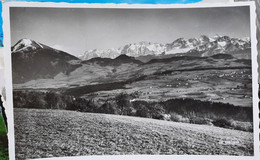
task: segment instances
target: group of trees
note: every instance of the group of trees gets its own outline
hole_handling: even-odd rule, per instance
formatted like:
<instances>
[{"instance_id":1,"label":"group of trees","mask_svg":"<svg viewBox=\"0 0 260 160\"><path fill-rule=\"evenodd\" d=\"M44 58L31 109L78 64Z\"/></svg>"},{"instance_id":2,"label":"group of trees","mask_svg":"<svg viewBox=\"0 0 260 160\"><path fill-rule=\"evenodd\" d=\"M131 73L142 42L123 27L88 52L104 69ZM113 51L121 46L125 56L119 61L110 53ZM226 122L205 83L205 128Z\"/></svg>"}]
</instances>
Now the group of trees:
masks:
<instances>
[{"instance_id":1,"label":"group of trees","mask_svg":"<svg viewBox=\"0 0 260 160\"><path fill-rule=\"evenodd\" d=\"M85 112L91 112L94 106L93 104L91 107L91 100L87 100L82 98L76 98L72 96L64 95L51 91L44 92L28 91L14 91L13 96L14 107L17 108L25 108L46 109L56 109L73 110Z\"/></svg>"},{"instance_id":2,"label":"group of trees","mask_svg":"<svg viewBox=\"0 0 260 160\"><path fill-rule=\"evenodd\" d=\"M64 96L60 96L57 94L53 92L43 92L25 91L15 91L13 95L14 103L14 107L19 108L28 108L47 109L65 109L67 108L66 104L69 99L68 98Z\"/></svg>"},{"instance_id":3,"label":"group of trees","mask_svg":"<svg viewBox=\"0 0 260 160\"><path fill-rule=\"evenodd\" d=\"M138 92L130 93L132 94L121 93L111 99L108 99L101 104L93 100L65 95L51 91L44 92L26 91L14 91L14 106L18 108L28 108L51 109L61 109L78 111L83 112L113 114L134 116L168 120L187 123L214 125L221 127L230 128L234 125L239 128L238 122L252 122L252 108L233 106L235 105L213 102L208 102L191 99L172 99L160 102L151 102L136 100L139 96ZM240 128L240 130L251 130L246 125L246 129ZM234 121L237 123L232 123Z\"/></svg>"},{"instance_id":4,"label":"group of trees","mask_svg":"<svg viewBox=\"0 0 260 160\"><path fill-rule=\"evenodd\" d=\"M51 91L44 92L28 91L14 91L13 97L14 101L14 108L24 108L47 109L58 109L71 110L85 112L102 113L111 114L126 115L144 117L154 118L159 119L163 119L163 115L167 111L158 103L149 103L145 101L139 101L131 102L131 100L138 97L138 91L131 94L123 93L118 94L115 98L107 100L101 105L92 99L88 99L76 97L65 95Z\"/></svg>"}]
</instances>

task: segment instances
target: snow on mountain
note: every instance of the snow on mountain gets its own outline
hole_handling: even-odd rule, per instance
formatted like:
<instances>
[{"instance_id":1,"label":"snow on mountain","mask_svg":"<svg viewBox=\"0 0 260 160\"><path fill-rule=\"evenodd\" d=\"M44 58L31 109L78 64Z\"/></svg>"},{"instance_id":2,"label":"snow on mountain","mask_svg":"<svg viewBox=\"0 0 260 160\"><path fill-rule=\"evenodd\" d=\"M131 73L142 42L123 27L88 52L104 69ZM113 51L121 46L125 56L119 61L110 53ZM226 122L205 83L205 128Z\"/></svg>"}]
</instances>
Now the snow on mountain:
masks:
<instances>
[{"instance_id":1,"label":"snow on mountain","mask_svg":"<svg viewBox=\"0 0 260 160\"><path fill-rule=\"evenodd\" d=\"M124 46L120 54L124 54L132 57L136 57L148 55L157 55L162 53L165 52L165 46L163 44L155 43L145 42L141 42L139 43L129 44Z\"/></svg>"},{"instance_id":2,"label":"snow on mountain","mask_svg":"<svg viewBox=\"0 0 260 160\"><path fill-rule=\"evenodd\" d=\"M144 42L134 43L128 44L118 49L98 50L89 50L79 57L81 59L86 60L97 57L106 58L115 58L123 54L133 57L137 57L151 55L155 56L162 55L169 55L173 54L197 52L201 53L201 56L209 56L221 53L227 53L247 49L251 47L251 43L249 38L245 38L241 39L237 38L231 38L227 36L221 36L217 35L213 37L210 37L203 35L198 38L191 38L189 39L179 38L172 42L164 44L148 42Z\"/></svg>"},{"instance_id":3,"label":"snow on mountain","mask_svg":"<svg viewBox=\"0 0 260 160\"><path fill-rule=\"evenodd\" d=\"M59 73L69 74L73 70L80 66L73 61L78 61L78 58L67 53L62 51L58 50L52 48L37 42L29 39L20 39L12 48L12 63L13 83L23 83L28 81L37 79L41 78L45 79L46 78L52 78Z\"/></svg>"},{"instance_id":4,"label":"snow on mountain","mask_svg":"<svg viewBox=\"0 0 260 160\"><path fill-rule=\"evenodd\" d=\"M84 54L79 56L80 59L86 60L91 59L96 57L107 58L111 58L113 59L119 56L121 52L121 50L119 49L115 49L111 48L113 49L101 50L96 50L98 49L90 50L86 51Z\"/></svg>"},{"instance_id":5,"label":"snow on mountain","mask_svg":"<svg viewBox=\"0 0 260 160\"><path fill-rule=\"evenodd\" d=\"M26 39L22 39L17 42L12 48L12 52L27 51L32 51L40 48L44 48L43 45L42 45L39 43L35 41L28 39L24 38Z\"/></svg>"}]
</instances>

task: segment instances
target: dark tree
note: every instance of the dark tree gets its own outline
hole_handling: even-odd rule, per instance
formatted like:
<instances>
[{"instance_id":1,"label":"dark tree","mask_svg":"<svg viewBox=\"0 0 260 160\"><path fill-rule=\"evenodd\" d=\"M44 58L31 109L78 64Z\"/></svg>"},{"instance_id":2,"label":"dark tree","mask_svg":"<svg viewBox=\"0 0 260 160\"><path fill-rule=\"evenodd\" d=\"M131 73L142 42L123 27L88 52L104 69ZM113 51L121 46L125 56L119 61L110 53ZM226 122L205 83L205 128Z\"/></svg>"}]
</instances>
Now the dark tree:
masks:
<instances>
[{"instance_id":1,"label":"dark tree","mask_svg":"<svg viewBox=\"0 0 260 160\"><path fill-rule=\"evenodd\" d=\"M106 101L108 102L105 102L102 106L101 104L101 108L100 106L98 110L99 113L114 114L118 114L118 111L115 104L111 104L113 103Z\"/></svg>"},{"instance_id":2,"label":"dark tree","mask_svg":"<svg viewBox=\"0 0 260 160\"><path fill-rule=\"evenodd\" d=\"M127 113L131 110L129 108L131 107L130 98L131 98L128 94L124 93L121 93L115 97L115 100L117 105L119 109L120 114L119 112L119 114L124 115L129 115L129 113Z\"/></svg>"},{"instance_id":3,"label":"dark tree","mask_svg":"<svg viewBox=\"0 0 260 160\"><path fill-rule=\"evenodd\" d=\"M57 104L59 100L59 98L57 94L51 91L49 92L47 92L45 96L45 100L47 104L47 108L51 108L52 109L57 108Z\"/></svg>"}]
</instances>

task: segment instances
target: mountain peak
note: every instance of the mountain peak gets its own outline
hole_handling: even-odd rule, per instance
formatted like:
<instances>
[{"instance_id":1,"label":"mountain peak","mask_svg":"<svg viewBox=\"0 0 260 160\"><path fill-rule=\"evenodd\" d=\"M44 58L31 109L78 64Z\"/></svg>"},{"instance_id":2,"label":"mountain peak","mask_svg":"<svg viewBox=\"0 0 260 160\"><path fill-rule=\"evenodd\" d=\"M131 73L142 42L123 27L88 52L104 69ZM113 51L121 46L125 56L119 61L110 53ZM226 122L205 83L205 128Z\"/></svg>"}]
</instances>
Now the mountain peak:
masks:
<instances>
[{"instance_id":1,"label":"mountain peak","mask_svg":"<svg viewBox=\"0 0 260 160\"><path fill-rule=\"evenodd\" d=\"M210 41L209 37L205 35L201 35L199 38L199 39L201 43L201 44L205 44L210 42Z\"/></svg>"},{"instance_id":2,"label":"mountain peak","mask_svg":"<svg viewBox=\"0 0 260 160\"><path fill-rule=\"evenodd\" d=\"M12 47L12 52L25 51L30 51L35 50L41 48L43 48L43 44L42 46L41 44L37 42L27 38L24 38L20 40Z\"/></svg>"},{"instance_id":3,"label":"mountain peak","mask_svg":"<svg viewBox=\"0 0 260 160\"><path fill-rule=\"evenodd\" d=\"M173 43L177 43L184 42L186 40L183 38L179 38L174 41L173 42Z\"/></svg>"},{"instance_id":4,"label":"mountain peak","mask_svg":"<svg viewBox=\"0 0 260 160\"><path fill-rule=\"evenodd\" d=\"M31 45L33 41L32 40L27 38L24 38L19 41L17 42L23 43L25 45Z\"/></svg>"},{"instance_id":5,"label":"mountain peak","mask_svg":"<svg viewBox=\"0 0 260 160\"><path fill-rule=\"evenodd\" d=\"M217 41L230 41L232 39L228 36L222 36L218 37Z\"/></svg>"},{"instance_id":6,"label":"mountain peak","mask_svg":"<svg viewBox=\"0 0 260 160\"><path fill-rule=\"evenodd\" d=\"M67 75L68 73L80 66L77 64L70 61L79 59L65 52L54 49L45 45L29 39L20 39L12 48L12 55L11 53L12 59L13 64L13 73L14 77L13 79L15 83L23 83L28 81L37 79L54 78L57 74L62 73Z\"/></svg>"}]
</instances>

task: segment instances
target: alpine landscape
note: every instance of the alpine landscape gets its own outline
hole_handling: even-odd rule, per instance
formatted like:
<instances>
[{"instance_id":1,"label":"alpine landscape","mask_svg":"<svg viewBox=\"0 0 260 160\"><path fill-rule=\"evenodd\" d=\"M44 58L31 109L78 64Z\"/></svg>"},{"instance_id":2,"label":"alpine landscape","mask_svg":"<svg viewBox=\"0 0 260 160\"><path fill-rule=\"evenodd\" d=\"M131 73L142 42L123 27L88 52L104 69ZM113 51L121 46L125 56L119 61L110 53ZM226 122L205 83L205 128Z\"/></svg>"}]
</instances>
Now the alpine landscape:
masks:
<instances>
[{"instance_id":1,"label":"alpine landscape","mask_svg":"<svg viewBox=\"0 0 260 160\"><path fill-rule=\"evenodd\" d=\"M113 155L195 155L254 156L254 146L252 76L251 42L248 6L233 7L151 9L99 8L47 8L19 7L10 9L12 77L15 137L15 149L16 159L27 159L72 156Z\"/></svg>"},{"instance_id":2,"label":"alpine landscape","mask_svg":"<svg viewBox=\"0 0 260 160\"><path fill-rule=\"evenodd\" d=\"M63 136L70 135L74 137L68 145L75 146L87 144L87 140L93 140L95 135L104 140L103 144L97 148L82 148L79 155L104 154L219 154L242 155L253 155L252 133L253 129L252 116L252 97L250 40L247 38L243 39L231 38L227 36L216 36L212 38L202 36L198 38L186 39L180 38L170 43L162 44L147 42L141 42L133 44L128 44L119 49L97 50L86 51L83 55L77 57L29 39L22 39L12 47L12 54L15 114L16 121L22 122L25 117L40 127L48 126L48 130L44 131L46 135L50 135L50 139L55 137L55 131ZM46 143L39 142L39 136L31 136L30 126L16 125L16 137L18 158L26 158L36 147L51 149L44 152L39 150L39 156L62 156L74 155L75 151L66 146L59 148L62 152L54 154L52 149L48 145L57 145L54 141ZM71 126L59 131L59 125L66 125ZM126 140L130 146L119 148ZM27 144L29 147L25 150L17 147ZM204 141L211 139L203 150ZM33 141L37 141L37 146L29 146ZM34 135L40 134L43 130L39 128ZM128 132L132 133L128 138L124 136ZM75 144L79 139L84 140L79 144ZM182 134L188 130L189 134L185 136ZM117 137L109 137L117 133ZM206 146L210 146L212 150L208 150ZM38 116L43 118L35 121ZM49 117L57 119L50 121ZM149 140L155 136L156 140ZM228 152L230 147L235 148ZM89 123L93 120L97 123ZM92 134L89 138L86 134ZM25 142L24 139L31 139ZM30 124L35 128L35 124ZM111 145L116 147L111 149ZM188 148L178 150L183 147ZM121 116L126 115L131 117Z\"/></svg>"}]
</instances>

